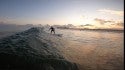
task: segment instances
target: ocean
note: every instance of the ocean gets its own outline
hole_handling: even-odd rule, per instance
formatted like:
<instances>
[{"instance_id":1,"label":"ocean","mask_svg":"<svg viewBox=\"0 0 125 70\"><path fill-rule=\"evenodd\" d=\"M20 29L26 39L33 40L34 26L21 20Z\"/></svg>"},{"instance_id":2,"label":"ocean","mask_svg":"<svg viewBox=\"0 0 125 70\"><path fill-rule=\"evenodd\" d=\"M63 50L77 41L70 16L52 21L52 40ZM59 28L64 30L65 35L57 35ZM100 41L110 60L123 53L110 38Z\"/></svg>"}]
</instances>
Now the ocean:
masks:
<instances>
[{"instance_id":1,"label":"ocean","mask_svg":"<svg viewBox=\"0 0 125 70\"><path fill-rule=\"evenodd\" d=\"M67 60L77 63L78 67L79 65L80 70L84 70L82 69L89 70L123 70L124 68L124 39L123 41L124 37L124 32L120 32L108 31L110 32L104 31L95 31L83 30L85 31L75 30L60 29L56 29L56 33L59 34L63 34L62 38L66 39L70 41L73 41L73 43L69 43L71 44L65 47L66 49L63 50L64 55L67 59Z\"/></svg>"},{"instance_id":2,"label":"ocean","mask_svg":"<svg viewBox=\"0 0 125 70\"><path fill-rule=\"evenodd\" d=\"M124 70L124 32L120 31L101 31L83 30L82 31L78 30L59 29L56 29L56 34L62 34L62 36L48 34L45 34L45 37L40 36L42 37L42 40L38 41L40 40L36 41L34 38L32 41L30 40L31 42L33 41L34 42L30 44L31 46L38 45L36 49L41 48L39 47L44 46L41 44L43 42L51 46L53 45L51 43L56 43L59 44L56 47L56 44L54 46L59 50L61 55L67 60L74 63L78 66L79 70ZM9 33L5 32L0 35L1 39L4 36L8 36ZM45 31L49 33L50 33L47 28ZM51 40L53 41L50 43L48 42L48 41ZM41 45L35 44L36 43L40 43L40 44ZM40 33L43 34L44 36L44 33ZM37 46L33 47L34 48ZM21 37L23 37L22 35ZM45 38L45 41L44 39Z\"/></svg>"}]
</instances>

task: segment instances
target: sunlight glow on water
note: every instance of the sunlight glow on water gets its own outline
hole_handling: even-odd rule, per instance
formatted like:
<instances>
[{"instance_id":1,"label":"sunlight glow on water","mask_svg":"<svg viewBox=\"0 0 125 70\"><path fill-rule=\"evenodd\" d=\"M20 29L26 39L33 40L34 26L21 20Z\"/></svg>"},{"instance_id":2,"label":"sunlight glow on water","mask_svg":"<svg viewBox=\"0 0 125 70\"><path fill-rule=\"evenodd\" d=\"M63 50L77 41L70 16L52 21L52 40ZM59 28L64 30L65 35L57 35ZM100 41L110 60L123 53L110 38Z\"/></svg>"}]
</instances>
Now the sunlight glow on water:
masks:
<instances>
[{"instance_id":1,"label":"sunlight glow on water","mask_svg":"<svg viewBox=\"0 0 125 70\"><path fill-rule=\"evenodd\" d=\"M73 30L75 31L67 30L57 30L56 29L57 33L63 34L63 37L66 38L67 38L74 41L80 42L84 44L92 44L90 45L96 44L97 45L98 43L99 46L106 47L112 47L119 46L123 46L123 33L108 32L100 32L96 31L98 32L94 31L79 31Z\"/></svg>"},{"instance_id":2,"label":"sunlight glow on water","mask_svg":"<svg viewBox=\"0 0 125 70\"><path fill-rule=\"evenodd\" d=\"M78 66L80 69L81 70L85 69L86 70L123 70L124 67L123 60L124 62L123 57L124 57L123 54L124 53L123 46L123 41L124 35L123 37L123 32L118 33L116 32L106 32L90 31L85 31L69 30L56 30L56 33L63 34L63 38L64 38L68 40L75 41L72 43L68 43L66 46L63 50L64 56L69 60L74 62L78 64Z\"/></svg>"}]
</instances>

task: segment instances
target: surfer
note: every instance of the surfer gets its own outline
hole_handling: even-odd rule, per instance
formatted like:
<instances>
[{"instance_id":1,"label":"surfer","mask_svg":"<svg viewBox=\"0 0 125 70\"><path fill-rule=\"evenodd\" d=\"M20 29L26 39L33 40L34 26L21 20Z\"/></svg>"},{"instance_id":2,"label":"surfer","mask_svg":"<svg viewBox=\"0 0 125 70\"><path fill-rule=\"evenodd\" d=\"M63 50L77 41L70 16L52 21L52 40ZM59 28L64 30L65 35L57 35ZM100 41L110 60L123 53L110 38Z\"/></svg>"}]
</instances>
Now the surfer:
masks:
<instances>
[{"instance_id":1,"label":"surfer","mask_svg":"<svg viewBox=\"0 0 125 70\"><path fill-rule=\"evenodd\" d=\"M54 35L55 33L55 28L51 26L49 30L51 30L51 35L53 31Z\"/></svg>"}]
</instances>

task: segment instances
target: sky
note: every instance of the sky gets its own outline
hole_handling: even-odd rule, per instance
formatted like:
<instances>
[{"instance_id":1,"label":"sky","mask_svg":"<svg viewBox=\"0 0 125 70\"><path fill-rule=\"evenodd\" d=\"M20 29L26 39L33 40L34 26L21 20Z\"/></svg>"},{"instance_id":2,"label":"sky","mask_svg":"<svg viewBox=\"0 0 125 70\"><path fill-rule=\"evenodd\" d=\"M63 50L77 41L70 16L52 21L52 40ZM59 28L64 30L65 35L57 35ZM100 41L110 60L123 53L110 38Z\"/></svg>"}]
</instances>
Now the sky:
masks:
<instances>
[{"instance_id":1,"label":"sky","mask_svg":"<svg viewBox=\"0 0 125 70\"><path fill-rule=\"evenodd\" d=\"M123 20L124 16L124 1L122 0L0 0L0 22L10 23L19 24L40 24L61 25L71 24L76 25L85 25L86 27L101 28L123 28L124 22Z\"/></svg>"}]
</instances>

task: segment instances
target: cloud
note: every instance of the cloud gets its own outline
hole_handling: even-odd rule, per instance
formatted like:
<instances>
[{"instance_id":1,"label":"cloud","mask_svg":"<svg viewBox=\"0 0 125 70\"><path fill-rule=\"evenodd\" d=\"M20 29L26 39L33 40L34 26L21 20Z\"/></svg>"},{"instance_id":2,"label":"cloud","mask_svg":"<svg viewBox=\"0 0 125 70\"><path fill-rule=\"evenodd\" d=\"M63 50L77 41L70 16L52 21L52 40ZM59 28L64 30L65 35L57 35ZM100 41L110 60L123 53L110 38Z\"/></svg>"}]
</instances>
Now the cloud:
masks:
<instances>
[{"instance_id":1,"label":"cloud","mask_svg":"<svg viewBox=\"0 0 125 70\"><path fill-rule=\"evenodd\" d=\"M83 26L94 26L91 24L86 24Z\"/></svg>"},{"instance_id":2,"label":"cloud","mask_svg":"<svg viewBox=\"0 0 125 70\"><path fill-rule=\"evenodd\" d=\"M120 21L107 20L98 18L96 18L93 20L99 23L94 24L98 27L105 28L110 28L123 29L124 27L124 22Z\"/></svg>"},{"instance_id":3,"label":"cloud","mask_svg":"<svg viewBox=\"0 0 125 70\"><path fill-rule=\"evenodd\" d=\"M117 25L122 26L124 26L124 23L117 23Z\"/></svg>"},{"instance_id":4,"label":"cloud","mask_svg":"<svg viewBox=\"0 0 125 70\"><path fill-rule=\"evenodd\" d=\"M93 19L98 22L100 23L98 24L105 25L103 24L110 22L108 23L114 22L114 21L101 19L97 18Z\"/></svg>"},{"instance_id":5,"label":"cloud","mask_svg":"<svg viewBox=\"0 0 125 70\"><path fill-rule=\"evenodd\" d=\"M105 14L106 13L115 15L122 16L125 14L123 13L125 12L116 10L104 9L99 9L101 10L96 10L98 11Z\"/></svg>"},{"instance_id":6,"label":"cloud","mask_svg":"<svg viewBox=\"0 0 125 70\"><path fill-rule=\"evenodd\" d=\"M117 26L124 26L124 23L122 22L118 22L114 24Z\"/></svg>"}]
</instances>

